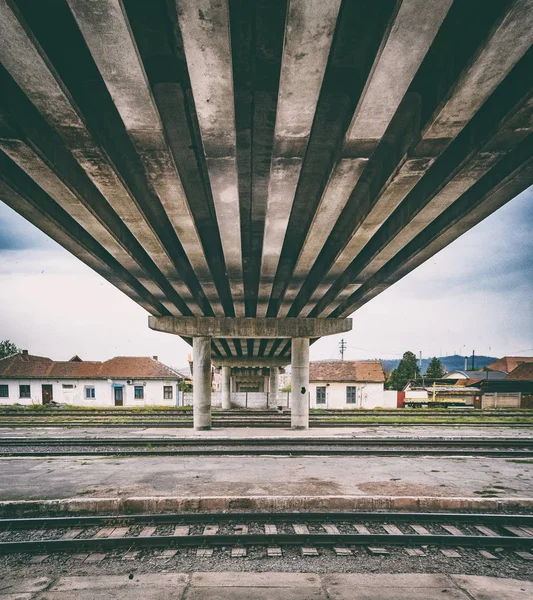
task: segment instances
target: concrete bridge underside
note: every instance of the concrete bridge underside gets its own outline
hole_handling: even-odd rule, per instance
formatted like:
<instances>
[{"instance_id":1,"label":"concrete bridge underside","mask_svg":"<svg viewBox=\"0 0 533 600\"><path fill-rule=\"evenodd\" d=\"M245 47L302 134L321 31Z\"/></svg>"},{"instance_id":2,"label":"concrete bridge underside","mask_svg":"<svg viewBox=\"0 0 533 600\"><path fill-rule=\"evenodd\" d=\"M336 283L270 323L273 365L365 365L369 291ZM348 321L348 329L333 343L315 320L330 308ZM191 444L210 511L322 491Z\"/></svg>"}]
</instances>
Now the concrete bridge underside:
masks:
<instances>
[{"instance_id":1,"label":"concrete bridge underside","mask_svg":"<svg viewBox=\"0 0 533 600\"><path fill-rule=\"evenodd\" d=\"M533 0L155 0L0 0L0 198L156 317L345 318L533 183ZM290 338L207 338L213 357L290 361Z\"/></svg>"}]
</instances>

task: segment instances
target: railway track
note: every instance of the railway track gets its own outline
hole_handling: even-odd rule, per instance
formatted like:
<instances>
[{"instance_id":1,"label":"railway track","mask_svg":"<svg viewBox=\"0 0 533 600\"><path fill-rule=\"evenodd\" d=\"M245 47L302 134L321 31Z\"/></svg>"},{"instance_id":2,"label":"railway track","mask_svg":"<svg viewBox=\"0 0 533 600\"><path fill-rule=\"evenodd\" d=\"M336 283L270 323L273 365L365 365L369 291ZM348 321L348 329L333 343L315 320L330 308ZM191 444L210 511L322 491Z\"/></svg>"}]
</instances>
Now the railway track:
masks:
<instances>
[{"instance_id":1,"label":"railway track","mask_svg":"<svg viewBox=\"0 0 533 600\"><path fill-rule=\"evenodd\" d=\"M533 458L533 439L439 439L431 438L409 439L318 439L314 438L286 439L170 439L166 438L134 439L63 439L59 438L41 439L26 439L8 438L0 440L0 456L9 457L88 456L210 456L216 455L263 456L267 455L282 456L438 456L476 456L506 458Z\"/></svg>"},{"instance_id":2,"label":"railway track","mask_svg":"<svg viewBox=\"0 0 533 600\"><path fill-rule=\"evenodd\" d=\"M511 429L515 428L528 429L533 427L533 422L515 422L501 421L488 423L484 422L471 422L443 421L433 422L427 421L417 422L388 420L390 421L315 421L311 420L309 425L311 429L322 428L351 428L391 426L398 427L439 427L462 426L474 428L484 428L503 427ZM80 421L35 421L31 422L25 421L0 421L0 428L11 428L15 427L26 428L77 427L82 428L176 428L193 428L192 419L177 421L123 421L117 422L86 420ZM212 429L235 428L291 428L290 420L282 421L221 421L213 420Z\"/></svg>"},{"instance_id":3,"label":"railway track","mask_svg":"<svg viewBox=\"0 0 533 600\"><path fill-rule=\"evenodd\" d=\"M503 409L483 410L469 408L460 410L448 409L403 409L385 410L381 409L331 410L310 413L311 418L317 419L334 417L383 416L400 418L405 417L437 417L450 416L494 418L505 417L522 417L533 416L533 410L522 409L508 410ZM191 418L193 413L192 409L169 409L165 410L136 408L118 408L90 409L40 408L38 409L15 409L9 408L0 409L0 418L9 417L39 418L43 416L72 417L113 417L157 418L163 417L181 418ZM245 418L256 419L289 416L291 410L285 410L282 414L276 410L259 410L255 409L241 410L236 409L224 411L214 409L212 415L216 418Z\"/></svg>"},{"instance_id":4,"label":"railway track","mask_svg":"<svg viewBox=\"0 0 533 600\"><path fill-rule=\"evenodd\" d=\"M228 513L87 516L75 517L46 517L0 520L0 554L25 553L88 552L124 549L130 551L146 548L176 550L195 547L199 552L208 549L231 547L237 549L255 546L281 551L281 547L296 546L312 554L320 547L333 547L338 554L348 554L351 547L365 546L370 550L386 552L386 547L395 546L416 549L423 554L423 547L503 549L519 552L533 550L533 515L445 513L345 513L326 512L322 513Z\"/></svg>"}]
</instances>

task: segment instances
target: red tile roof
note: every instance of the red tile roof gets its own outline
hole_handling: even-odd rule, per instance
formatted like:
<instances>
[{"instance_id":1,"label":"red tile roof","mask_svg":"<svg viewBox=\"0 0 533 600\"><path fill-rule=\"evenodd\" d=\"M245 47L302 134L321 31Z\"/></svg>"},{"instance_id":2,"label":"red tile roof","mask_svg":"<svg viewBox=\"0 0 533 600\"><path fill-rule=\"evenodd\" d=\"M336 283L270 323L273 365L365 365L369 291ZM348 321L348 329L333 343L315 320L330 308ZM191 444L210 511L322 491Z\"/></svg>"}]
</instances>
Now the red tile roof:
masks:
<instances>
[{"instance_id":1,"label":"red tile roof","mask_svg":"<svg viewBox=\"0 0 533 600\"><path fill-rule=\"evenodd\" d=\"M70 379L178 379L185 378L181 373L152 358L146 357L115 357L104 362L94 361L53 361L48 358L19 353L0 360L0 379L29 379L33 378Z\"/></svg>"},{"instance_id":2,"label":"red tile roof","mask_svg":"<svg viewBox=\"0 0 533 600\"><path fill-rule=\"evenodd\" d=\"M493 370L499 370L504 372L509 373L515 369L521 364L526 363L533 363L533 357L520 357L506 356L501 358L487 366L488 369Z\"/></svg>"},{"instance_id":3,"label":"red tile roof","mask_svg":"<svg viewBox=\"0 0 533 600\"><path fill-rule=\"evenodd\" d=\"M385 378L381 362L379 361L321 361L310 363L310 382L384 382Z\"/></svg>"},{"instance_id":4,"label":"red tile roof","mask_svg":"<svg viewBox=\"0 0 533 600\"><path fill-rule=\"evenodd\" d=\"M533 381L533 361L528 363L523 363L519 365L507 375L504 379L507 380L520 380Z\"/></svg>"}]
</instances>

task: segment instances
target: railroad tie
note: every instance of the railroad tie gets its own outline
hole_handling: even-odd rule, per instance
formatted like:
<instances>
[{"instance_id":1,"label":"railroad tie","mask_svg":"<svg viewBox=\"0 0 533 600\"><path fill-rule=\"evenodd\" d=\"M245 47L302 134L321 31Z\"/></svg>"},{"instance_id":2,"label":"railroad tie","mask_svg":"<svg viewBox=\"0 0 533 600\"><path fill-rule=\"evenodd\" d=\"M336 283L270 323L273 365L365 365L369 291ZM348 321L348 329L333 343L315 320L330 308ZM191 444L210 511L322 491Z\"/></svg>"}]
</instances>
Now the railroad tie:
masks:
<instances>
[{"instance_id":1,"label":"railroad tie","mask_svg":"<svg viewBox=\"0 0 533 600\"><path fill-rule=\"evenodd\" d=\"M353 524L353 526L357 533L361 535L370 535L370 532L367 527L361 524Z\"/></svg>"},{"instance_id":2,"label":"railroad tie","mask_svg":"<svg viewBox=\"0 0 533 600\"><path fill-rule=\"evenodd\" d=\"M451 549L440 549L441 552L445 557L450 558L461 558L461 554L455 550Z\"/></svg>"},{"instance_id":3,"label":"railroad tie","mask_svg":"<svg viewBox=\"0 0 533 600\"><path fill-rule=\"evenodd\" d=\"M523 551L515 551L515 554L521 558L525 560L532 561L533 559L533 554L529 553L531 552Z\"/></svg>"},{"instance_id":4,"label":"railroad tie","mask_svg":"<svg viewBox=\"0 0 533 600\"><path fill-rule=\"evenodd\" d=\"M318 556L319 555L318 551L315 547L311 547L303 546L301 549L301 555L304 557Z\"/></svg>"},{"instance_id":5,"label":"railroad tie","mask_svg":"<svg viewBox=\"0 0 533 600\"><path fill-rule=\"evenodd\" d=\"M452 536L463 536L464 532L457 528L458 527L447 525L441 525L443 529L444 529L449 532Z\"/></svg>"},{"instance_id":6,"label":"railroad tie","mask_svg":"<svg viewBox=\"0 0 533 600\"><path fill-rule=\"evenodd\" d=\"M326 532L327 534L334 535L338 535L340 534L339 530L336 525L326 524L322 524L322 526Z\"/></svg>"},{"instance_id":7,"label":"railroad tie","mask_svg":"<svg viewBox=\"0 0 533 600\"><path fill-rule=\"evenodd\" d=\"M422 535L431 535L430 531L428 529L421 525L415 524L411 524L410 526L417 534Z\"/></svg>"},{"instance_id":8,"label":"railroad tie","mask_svg":"<svg viewBox=\"0 0 533 600\"><path fill-rule=\"evenodd\" d=\"M203 535L206 536L213 536L217 534L219 530L219 526L217 525L209 525L204 528Z\"/></svg>"},{"instance_id":9,"label":"railroad tie","mask_svg":"<svg viewBox=\"0 0 533 600\"><path fill-rule=\"evenodd\" d=\"M282 551L281 547L268 547L267 550L267 556L271 558L280 557L282 556Z\"/></svg>"},{"instance_id":10,"label":"railroad tie","mask_svg":"<svg viewBox=\"0 0 533 600\"><path fill-rule=\"evenodd\" d=\"M368 551L373 555L377 556L384 555L389 555L390 553L387 549L379 547L368 547Z\"/></svg>"},{"instance_id":11,"label":"railroad tie","mask_svg":"<svg viewBox=\"0 0 533 600\"><path fill-rule=\"evenodd\" d=\"M477 525L473 527L478 530L481 533L486 536L495 537L498 535L495 531L485 526L477 526Z\"/></svg>"},{"instance_id":12,"label":"railroad tie","mask_svg":"<svg viewBox=\"0 0 533 600\"><path fill-rule=\"evenodd\" d=\"M190 527L188 526L175 526L173 534L173 536L187 536L189 535Z\"/></svg>"},{"instance_id":13,"label":"railroad tie","mask_svg":"<svg viewBox=\"0 0 533 600\"><path fill-rule=\"evenodd\" d=\"M175 549L166 549L161 552L156 558L163 559L168 559L173 557L179 552Z\"/></svg>"},{"instance_id":14,"label":"railroad tie","mask_svg":"<svg viewBox=\"0 0 533 600\"><path fill-rule=\"evenodd\" d=\"M79 528L77 529L72 529L64 533L59 539L61 540L65 540L74 539L79 535L82 533L83 529Z\"/></svg>"},{"instance_id":15,"label":"railroad tie","mask_svg":"<svg viewBox=\"0 0 533 600\"><path fill-rule=\"evenodd\" d=\"M246 557L247 553L246 548L232 548L231 551L231 557L234 558L241 558Z\"/></svg>"},{"instance_id":16,"label":"railroad tie","mask_svg":"<svg viewBox=\"0 0 533 600\"><path fill-rule=\"evenodd\" d=\"M110 537L113 532L116 528L114 527L105 527L101 529L94 535L94 538L106 538Z\"/></svg>"},{"instance_id":17,"label":"railroad tie","mask_svg":"<svg viewBox=\"0 0 533 600\"><path fill-rule=\"evenodd\" d=\"M277 535L278 531L277 526L274 524L265 524L264 527L266 536L267 535Z\"/></svg>"},{"instance_id":18,"label":"railroad tie","mask_svg":"<svg viewBox=\"0 0 533 600\"><path fill-rule=\"evenodd\" d=\"M337 556L351 556L352 554L352 550L348 548L344 547L334 547L334 550Z\"/></svg>"},{"instance_id":19,"label":"railroad tie","mask_svg":"<svg viewBox=\"0 0 533 600\"><path fill-rule=\"evenodd\" d=\"M213 555L213 549L207 548L198 548L196 552L196 556L205 558L210 557Z\"/></svg>"},{"instance_id":20,"label":"railroad tie","mask_svg":"<svg viewBox=\"0 0 533 600\"><path fill-rule=\"evenodd\" d=\"M406 548L405 550L408 555L411 556L426 556L425 552L421 549L417 548Z\"/></svg>"},{"instance_id":21,"label":"railroad tie","mask_svg":"<svg viewBox=\"0 0 533 600\"><path fill-rule=\"evenodd\" d=\"M309 529L307 525L297 524L293 524L293 526L294 530L297 535L309 535Z\"/></svg>"},{"instance_id":22,"label":"railroad tie","mask_svg":"<svg viewBox=\"0 0 533 600\"><path fill-rule=\"evenodd\" d=\"M388 534L393 535L404 535L402 531L395 525L391 524L384 524L383 527Z\"/></svg>"},{"instance_id":23,"label":"railroad tie","mask_svg":"<svg viewBox=\"0 0 533 600\"><path fill-rule=\"evenodd\" d=\"M498 560L498 557L497 557L493 554L485 550L479 550L479 554L485 558L491 560Z\"/></svg>"},{"instance_id":24,"label":"railroad tie","mask_svg":"<svg viewBox=\"0 0 533 600\"><path fill-rule=\"evenodd\" d=\"M533 536L524 529L525 528L514 526L510 526L504 525L506 526L502 526L503 529L512 534L516 536L525 538L529 537Z\"/></svg>"},{"instance_id":25,"label":"railroad tie","mask_svg":"<svg viewBox=\"0 0 533 600\"><path fill-rule=\"evenodd\" d=\"M118 527L113 530L109 537L113 538L124 537L125 537L128 532L130 528L131 527Z\"/></svg>"},{"instance_id":26,"label":"railroad tie","mask_svg":"<svg viewBox=\"0 0 533 600\"><path fill-rule=\"evenodd\" d=\"M249 530L249 529L248 525L247 525L241 524L243 525L236 525L234 528L234 530L236 534L247 535Z\"/></svg>"},{"instance_id":27,"label":"railroad tie","mask_svg":"<svg viewBox=\"0 0 533 600\"><path fill-rule=\"evenodd\" d=\"M106 555L102 553L92 553L86 558L85 562L99 562L103 560L104 560Z\"/></svg>"},{"instance_id":28,"label":"railroad tie","mask_svg":"<svg viewBox=\"0 0 533 600\"><path fill-rule=\"evenodd\" d=\"M146 527L142 529L139 535L139 537L150 537L155 533L156 529L156 527Z\"/></svg>"}]
</instances>

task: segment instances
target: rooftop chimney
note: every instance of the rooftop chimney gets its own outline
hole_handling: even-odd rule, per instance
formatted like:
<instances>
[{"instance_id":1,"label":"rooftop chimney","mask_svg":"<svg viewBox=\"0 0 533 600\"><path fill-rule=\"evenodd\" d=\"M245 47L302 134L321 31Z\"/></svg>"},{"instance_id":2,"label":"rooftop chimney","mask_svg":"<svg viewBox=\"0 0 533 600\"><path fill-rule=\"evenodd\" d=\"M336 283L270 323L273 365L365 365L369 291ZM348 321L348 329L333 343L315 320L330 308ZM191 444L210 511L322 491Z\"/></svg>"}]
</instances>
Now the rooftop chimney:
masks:
<instances>
[{"instance_id":1,"label":"rooftop chimney","mask_svg":"<svg viewBox=\"0 0 533 600\"><path fill-rule=\"evenodd\" d=\"M158 357L159 356L155 355L151 358L153 358L153 360L158 361Z\"/></svg>"},{"instance_id":2,"label":"rooftop chimney","mask_svg":"<svg viewBox=\"0 0 533 600\"><path fill-rule=\"evenodd\" d=\"M28 350L22 350L22 356L23 360L28 360Z\"/></svg>"}]
</instances>

